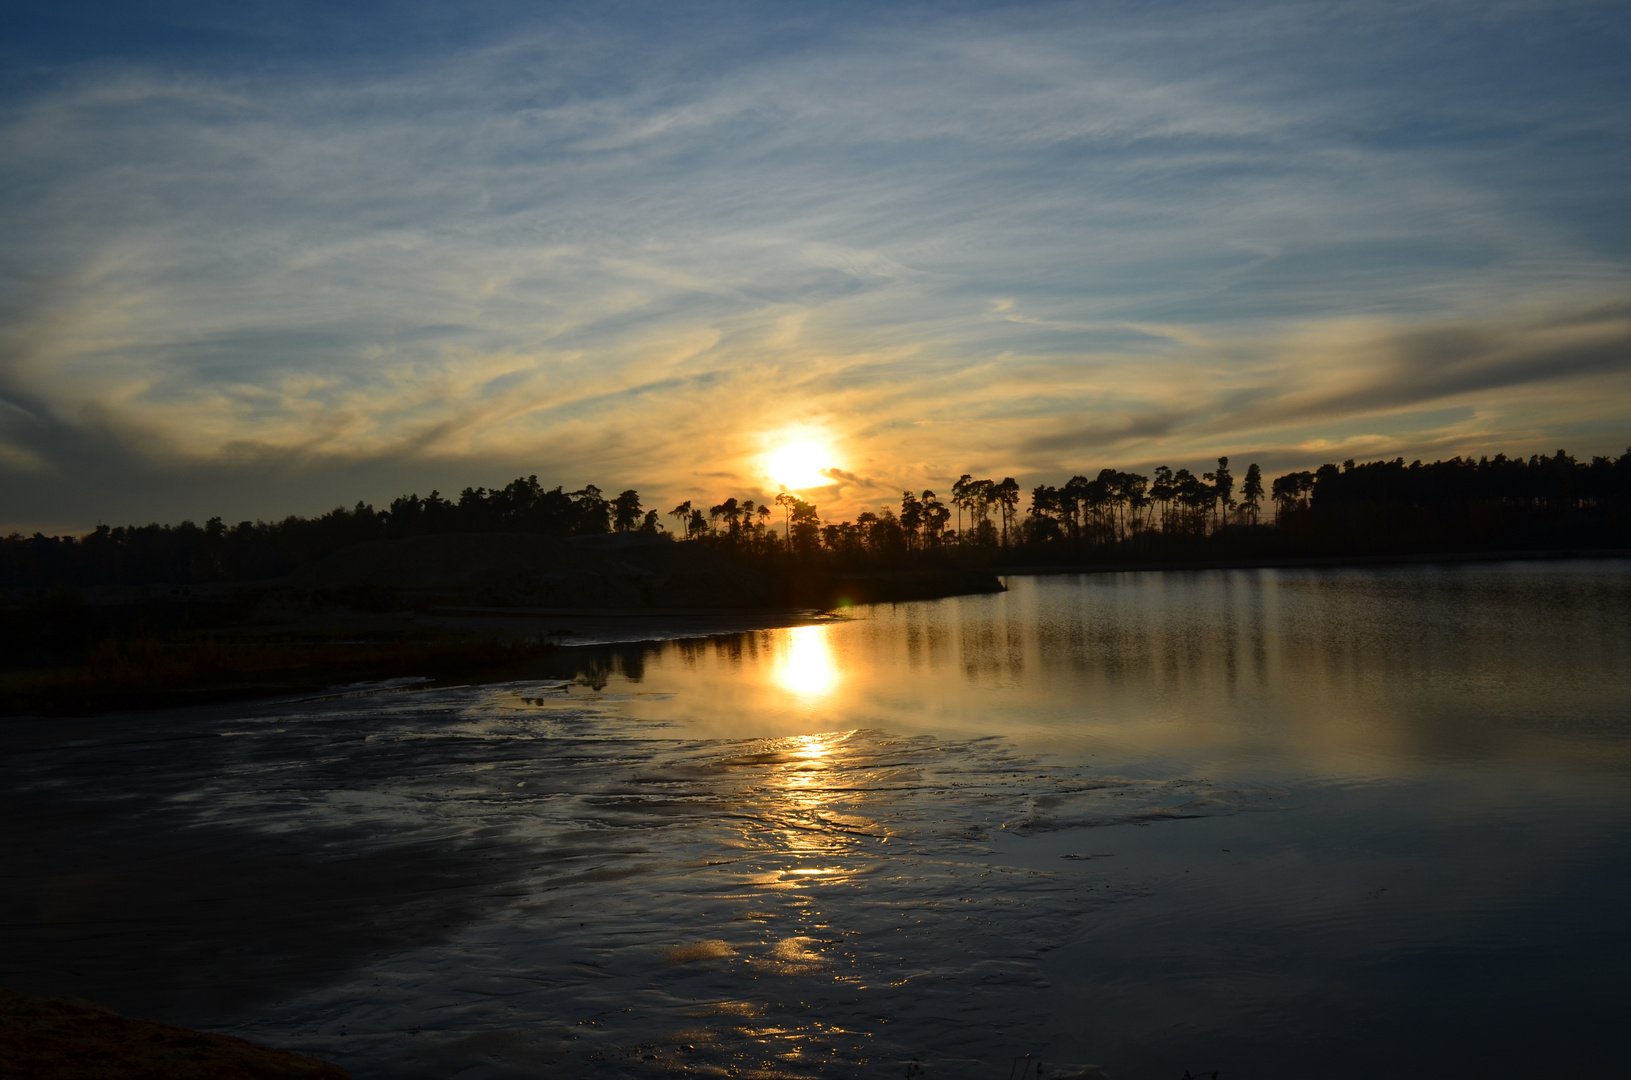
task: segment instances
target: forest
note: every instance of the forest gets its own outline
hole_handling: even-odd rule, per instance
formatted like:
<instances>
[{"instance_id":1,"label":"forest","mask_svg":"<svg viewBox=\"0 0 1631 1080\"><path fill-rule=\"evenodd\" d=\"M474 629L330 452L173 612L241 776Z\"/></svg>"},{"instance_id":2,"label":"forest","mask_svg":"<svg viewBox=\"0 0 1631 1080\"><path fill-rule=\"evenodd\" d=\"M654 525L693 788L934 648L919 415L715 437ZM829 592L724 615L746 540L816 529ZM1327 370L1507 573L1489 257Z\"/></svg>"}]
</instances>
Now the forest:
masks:
<instances>
[{"instance_id":1,"label":"forest","mask_svg":"<svg viewBox=\"0 0 1631 1080\"><path fill-rule=\"evenodd\" d=\"M944 493L903 491L898 504L839 521L823 519L816 505L786 491L769 500L686 501L665 512L644 506L636 489L609 497L593 484L571 492L524 477L496 489L466 488L455 501L436 492L399 496L383 511L363 502L318 516L256 521L103 526L82 536L11 535L0 539L0 589L267 581L361 541L454 532L521 532L555 537L640 532L694 541L776 571L821 565L840 570L878 569L930 562L1012 568L1493 552L1596 550L1631 547L1631 454L1580 461L1567 453L1406 463L1402 459L1341 463L1279 476L1268 483L1256 463L1237 478L1225 456L1203 474L1160 466L1149 475L1108 469L1023 491L1015 479L961 477Z\"/></svg>"}]
</instances>

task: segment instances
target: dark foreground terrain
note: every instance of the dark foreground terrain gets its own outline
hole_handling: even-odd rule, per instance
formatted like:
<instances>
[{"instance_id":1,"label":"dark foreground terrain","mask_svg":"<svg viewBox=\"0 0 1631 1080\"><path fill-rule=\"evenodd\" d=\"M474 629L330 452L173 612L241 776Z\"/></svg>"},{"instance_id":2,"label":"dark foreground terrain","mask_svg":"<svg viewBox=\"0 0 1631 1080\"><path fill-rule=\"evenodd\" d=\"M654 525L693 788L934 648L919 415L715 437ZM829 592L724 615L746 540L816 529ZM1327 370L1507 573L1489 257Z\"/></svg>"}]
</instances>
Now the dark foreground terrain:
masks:
<instances>
[{"instance_id":1,"label":"dark foreground terrain","mask_svg":"<svg viewBox=\"0 0 1631 1080\"><path fill-rule=\"evenodd\" d=\"M232 1036L211 1035L166 1024L129 1018L75 998L39 998L0 989L0 1074L36 1080L349 1080L346 1071L316 1059L268 1048Z\"/></svg>"},{"instance_id":2,"label":"dark foreground terrain","mask_svg":"<svg viewBox=\"0 0 1631 1080\"><path fill-rule=\"evenodd\" d=\"M991 572L947 567L842 574L821 569L785 580L700 545L644 534L612 534L564 539L517 533L444 533L360 543L273 580L17 591L5 600L0 714L86 714L113 709L152 708L316 691L338 684L412 676L467 681L495 678L548 654L558 643L686 636L802 623L821 611L858 604L1002 590Z\"/></svg>"}]
</instances>

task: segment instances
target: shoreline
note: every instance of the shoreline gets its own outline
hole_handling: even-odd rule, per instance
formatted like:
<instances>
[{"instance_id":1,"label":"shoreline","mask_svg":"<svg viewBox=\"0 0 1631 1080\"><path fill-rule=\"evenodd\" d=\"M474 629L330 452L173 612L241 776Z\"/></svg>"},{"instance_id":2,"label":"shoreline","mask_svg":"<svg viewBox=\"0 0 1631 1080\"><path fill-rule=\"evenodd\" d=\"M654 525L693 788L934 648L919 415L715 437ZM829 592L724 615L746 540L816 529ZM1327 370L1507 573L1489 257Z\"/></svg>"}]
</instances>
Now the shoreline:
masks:
<instances>
[{"instance_id":1,"label":"shoreline","mask_svg":"<svg viewBox=\"0 0 1631 1080\"><path fill-rule=\"evenodd\" d=\"M1486 563L1631 559L1631 548L1603 548L1599 549L1555 549L1478 552L1413 553L1407 554L1292 557L1272 557L1253 559L1219 559L1182 561L1160 560L1113 563L1057 564L1041 566L997 566L991 571L1000 577L1166 571L1195 571L1229 569L1303 569L1390 566L1456 565Z\"/></svg>"},{"instance_id":2,"label":"shoreline","mask_svg":"<svg viewBox=\"0 0 1631 1080\"><path fill-rule=\"evenodd\" d=\"M558 649L589 646L689 639L822 624L843 620L845 616L813 608L737 609L682 609L582 610L474 609L440 609L418 617L445 631L479 634L485 632L500 638L527 630L523 620L537 620L536 640Z\"/></svg>"},{"instance_id":3,"label":"shoreline","mask_svg":"<svg viewBox=\"0 0 1631 1080\"><path fill-rule=\"evenodd\" d=\"M330 624L330 639L291 640L286 626L260 637L178 642L118 656L108 663L0 672L0 719L82 717L273 700L284 696L332 693L356 685L414 677L435 684L499 682L556 666L566 650L698 639L845 621L844 608L508 608L451 605L419 612L378 616L350 613L354 622ZM992 577L1264 569L1319 569L1629 559L1631 549L1609 548L1352 556L1001 566L990 569ZM891 598L852 606L905 602Z\"/></svg>"},{"instance_id":4,"label":"shoreline","mask_svg":"<svg viewBox=\"0 0 1631 1080\"><path fill-rule=\"evenodd\" d=\"M776 608L756 613L748 609L557 610L548 612L505 610L415 616L405 635L400 624L392 628L398 636L385 640L291 642L280 637L178 643L163 648L156 657L141 649L99 665L75 665L0 673L0 720L103 716L273 700L289 696L333 693L355 686L415 678L433 684L501 682L558 663L564 650L710 637L844 621L845 616L813 609Z\"/></svg>"}]
</instances>

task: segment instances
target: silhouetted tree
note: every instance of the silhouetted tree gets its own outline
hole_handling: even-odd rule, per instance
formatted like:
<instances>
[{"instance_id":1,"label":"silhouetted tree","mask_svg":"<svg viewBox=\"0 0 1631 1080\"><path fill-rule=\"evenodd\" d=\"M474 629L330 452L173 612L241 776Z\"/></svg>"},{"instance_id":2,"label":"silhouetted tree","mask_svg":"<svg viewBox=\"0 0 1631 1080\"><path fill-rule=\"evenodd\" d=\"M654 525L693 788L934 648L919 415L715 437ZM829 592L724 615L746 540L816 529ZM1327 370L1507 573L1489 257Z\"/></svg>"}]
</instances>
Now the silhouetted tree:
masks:
<instances>
[{"instance_id":1,"label":"silhouetted tree","mask_svg":"<svg viewBox=\"0 0 1631 1080\"><path fill-rule=\"evenodd\" d=\"M785 538L787 543L791 548L792 538L791 512L793 508L799 501L792 493L784 490L775 496L775 503L784 508L784 516Z\"/></svg>"},{"instance_id":2,"label":"silhouetted tree","mask_svg":"<svg viewBox=\"0 0 1631 1080\"><path fill-rule=\"evenodd\" d=\"M1174 502L1180 507L1179 530L1205 536L1210 513L1215 501L1215 491L1211 485L1196 477L1185 468L1180 468L1173 475Z\"/></svg>"},{"instance_id":3,"label":"silhouetted tree","mask_svg":"<svg viewBox=\"0 0 1631 1080\"><path fill-rule=\"evenodd\" d=\"M865 531L867 550L876 556L887 559L906 551L904 533L891 510L885 508L875 515L865 513L858 515L857 524Z\"/></svg>"},{"instance_id":4,"label":"silhouetted tree","mask_svg":"<svg viewBox=\"0 0 1631 1080\"><path fill-rule=\"evenodd\" d=\"M613 501L613 529L618 532L632 531L638 528L642 517L642 510L638 494L633 488L622 492Z\"/></svg>"},{"instance_id":5,"label":"silhouetted tree","mask_svg":"<svg viewBox=\"0 0 1631 1080\"><path fill-rule=\"evenodd\" d=\"M1008 546L1009 527L1017 511L1020 493L1020 489L1015 479L1011 477L1007 477L991 489L992 500L998 505L1002 524L1002 537L1001 542L1004 547Z\"/></svg>"},{"instance_id":6,"label":"silhouetted tree","mask_svg":"<svg viewBox=\"0 0 1631 1080\"><path fill-rule=\"evenodd\" d=\"M1261 470L1255 462L1248 466L1242 487L1242 507L1245 515L1251 524L1257 524L1260 504L1264 493Z\"/></svg>"},{"instance_id":7,"label":"silhouetted tree","mask_svg":"<svg viewBox=\"0 0 1631 1080\"><path fill-rule=\"evenodd\" d=\"M686 500L669 512L670 516L674 517L679 524L681 533L689 536L689 525L693 509L691 500Z\"/></svg>"},{"instance_id":8,"label":"silhouetted tree","mask_svg":"<svg viewBox=\"0 0 1631 1080\"><path fill-rule=\"evenodd\" d=\"M812 552L819 546L820 528L820 519L815 505L795 497L789 510L791 545L795 550L806 553Z\"/></svg>"},{"instance_id":9,"label":"silhouetted tree","mask_svg":"<svg viewBox=\"0 0 1631 1080\"><path fill-rule=\"evenodd\" d=\"M1150 506L1150 478L1134 473L1118 473L1117 482L1121 498L1127 505L1127 532L1131 533L1138 532L1145 524L1145 507Z\"/></svg>"},{"instance_id":10,"label":"silhouetted tree","mask_svg":"<svg viewBox=\"0 0 1631 1080\"><path fill-rule=\"evenodd\" d=\"M1277 505L1277 514L1283 516L1295 508L1307 506L1314 487L1314 473L1307 471L1288 473L1272 481L1272 497Z\"/></svg>"},{"instance_id":11,"label":"silhouetted tree","mask_svg":"<svg viewBox=\"0 0 1631 1080\"><path fill-rule=\"evenodd\" d=\"M953 484L951 498L953 506L957 509L958 517L957 535L960 542L963 537L963 509L972 507L972 477L968 474L964 474Z\"/></svg>"},{"instance_id":12,"label":"silhouetted tree","mask_svg":"<svg viewBox=\"0 0 1631 1080\"><path fill-rule=\"evenodd\" d=\"M724 520L727 530L727 535L734 539L738 536L740 529L740 517L741 511L737 498L729 497L720 504L710 508L709 514L710 520Z\"/></svg>"},{"instance_id":13,"label":"silhouetted tree","mask_svg":"<svg viewBox=\"0 0 1631 1080\"><path fill-rule=\"evenodd\" d=\"M914 494L909 490L902 493L901 508L898 519L905 538L908 551L916 545L923 522L922 504Z\"/></svg>"},{"instance_id":14,"label":"silhouetted tree","mask_svg":"<svg viewBox=\"0 0 1631 1080\"><path fill-rule=\"evenodd\" d=\"M972 523L976 543L986 543L983 534L988 533L995 539L995 531L989 522L989 511L995 500L995 485L991 479L970 480L965 489L971 511Z\"/></svg>"},{"instance_id":15,"label":"silhouetted tree","mask_svg":"<svg viewBox=\"0 0 1631 1080\"><path fill-rule=\"evenodd\" d=\"M1221 505L1220 518L1226 522L1228 513L1234 506L1233 492L1234 480L1229 469L1227 457L1218 457L1217 462L1217 469L1215 473L1211 474L1218 501Z\"/></svg>"},{"instance_id":16,"label":"silhouetted tree","mask_svg":"<svg viewBox=\"0 0 1631 1080\"><path fill-rule=\"evenodd\" d=\"M1168 507L1175 495L1174 474L1168 466L1160 465L1154 471L1153 481L1149 491L1150 498L1160 506L1162 529L1166 529Z\"/></svg>"},{"instance_id":17,"label":"silhouetted tree","mask_svg":"<svg viewBox=\"0 0 1631 1080\"><path fill-rule=\"evenodd\" d=\"M1030 511L1024 526L1026 542L1033 544L1042 544L1056 542L1063 538L1065 514L1063 493L1059 489L1045 485L1040 485L1032 489Z\"/></svg>"},{"instance_id":18,"label":"silhouetted tree","mask_svg":"<svg viewBox=\"0 0 1631 1080\"><path fill-rule=\"evenodd\" d=\"M610 531L611 515L611 506L602 496L600 489L591 483L579 491L571 493L572 505L575 519L572 531L576 534L603 534Z\"/></svg>"},{"instance_id":19,"label":"silhouetted tree","mask_svg":"<svg viewBox=\"0 0 1631 1080\"><path fill-rule=\"evenodd\" d=\"M937 498L935 492L926 489L921 493L920 500L921 504L925 545L928 548L938 548L942 543L946 524L950 516L950 512Z\"/></svg>"},{"instance_id":20,"label":"silhouetted tree","mask_svg":"<svg viewBox=\"0 0 1631 1080\"><path fill-rule=\"evenodd\" d=\"M1031 490L1030 515L1016 531L1018 482L960 478L953 490L960 539L978 546L1021 543L1035 547L1119 548L1158 558L1188 551L1233 557L1247 553L1306 554L1586 546L1619 547L1631 540L1631 453L1580 461L1565 453L1417 461L1346 462L1279 476L1270 485L1277 512L1272 526L1250 537L1209 528L1221 503L1225 522L1233 503L1227 457L1203 481L1184 469L1155 468L1153 482L1135 473L1103 468L1092 481L1075 474L1058 489L1042 483ZM310 519L291 516L279 521L131 526L102 526L80 537L0 537L0 587L11 588L273 579L352 543L441 532L521 532L558 537L635 529L658 532L658 512L642 512L634 488L608 502L593 484L569 493L527 475L496 489L465 488L455 503L437 493L402 495L381 511L361 502ZM815 507L784 491L773 501L786 510L785 550L768 530L771 506L728 497L712 509L727 527L723 537L710 538L707 515L687 500L672 511L680 535L729 545L738 556L776 561L782 550L797 553L801 565L819 564L823 551L847 565L874 559L885 565L908 556L937 559L952 512L929 490L902 493L901 518L889 511L860 513L854 522L821 522ZM1236 519L1256 525L1264 492L1263 472L1254 464L1246 470ZM990 519L993 505L1001 510L1000 533ZM972 530L964 532L963 509L973 514Z\"/></svg>"}]
</instances>

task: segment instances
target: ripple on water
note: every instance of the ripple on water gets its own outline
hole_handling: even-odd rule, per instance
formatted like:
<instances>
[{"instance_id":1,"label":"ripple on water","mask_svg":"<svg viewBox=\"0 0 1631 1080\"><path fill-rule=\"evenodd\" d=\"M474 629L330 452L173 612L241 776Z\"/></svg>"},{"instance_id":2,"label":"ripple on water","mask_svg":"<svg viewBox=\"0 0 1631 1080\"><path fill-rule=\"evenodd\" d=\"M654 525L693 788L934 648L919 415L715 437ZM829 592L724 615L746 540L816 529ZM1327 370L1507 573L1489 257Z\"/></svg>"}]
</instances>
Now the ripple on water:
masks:
<instances>
[{"instance_id":1,"label":"ripple on water","mask_svg":"<svg viewBox=\"0 0 1631 1080\"><path fill-rule=\"evenodd\" d=\"M441 941L380 958L349 978L284 1002L238 1032L331 1057L361 1076L531 1075L543 1067L631 1075L851 1075L855 1069L933 1057L940 1071L992 1067L1036 1046L1025 1003L1047 993L1040 958L1094 910L1132 892L1085 859L1044 871L1004 863L990 842L995 834L1239 811L1251 805L1250 792L1213 793L1205 783L1158 783L1097 777L1085 769L1044 765L995 738L950 741L856 729L774 739L699 739L531 685L323 699L233 722L208 771L175 797L199 823L252 821L262 831L329 830L520 852L497 909Z\"/></svg>"}]
</instances>

